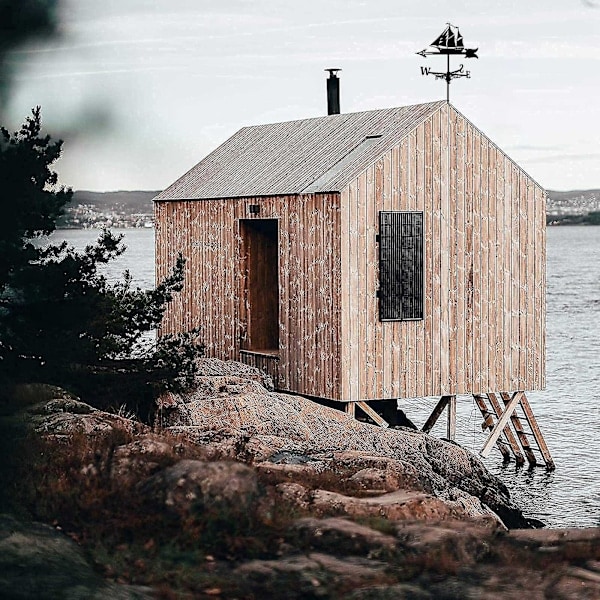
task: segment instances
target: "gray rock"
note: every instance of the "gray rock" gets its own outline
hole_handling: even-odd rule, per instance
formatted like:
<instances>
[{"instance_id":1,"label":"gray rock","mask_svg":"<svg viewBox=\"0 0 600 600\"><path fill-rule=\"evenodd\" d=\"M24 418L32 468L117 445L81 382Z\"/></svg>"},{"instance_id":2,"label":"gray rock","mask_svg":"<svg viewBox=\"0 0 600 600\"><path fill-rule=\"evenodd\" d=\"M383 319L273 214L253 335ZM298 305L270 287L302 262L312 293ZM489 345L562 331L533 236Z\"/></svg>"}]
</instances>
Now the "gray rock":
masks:
<instances>
[{"instance_id":1,"label":"gray rock","mask_svg":"<svg viewBox=\"0 0 600 600\"><path fill-rule=\"evenodd\" d=\"M354 591L344 597L345 600L431 600L435 598L427 591L416 585L410 584L398 584L387 586L377 586L369 587Z\"/></svg>"},{"instance_id":2,"label":"gray rock","mask_svg":"<svg viewBox=\"0 0 600 600\"><path fill-rule=\"evenodd\" d=\"M339 597L339 589L352 589L377 582L385 579L386 563L356 556L344 557L336 557L326 554L316 552L305 555L299 555L273 560L255 560L240 565L234 572L235 577L244 580L246 586L250 588L256 597L265 598L285 598L289 600L304 600L308 598L326 598Z\"/></svg>"},{"instance_id":3,"label":"gray rock","mask_svg":"<svg viewBox=\"0 0 600 600\"><path fill-rule=\"evenodd\" d=\"M234 394L216 395L200 375L198 387L190 393L179 395L169 394L158 402L163 409L163 424L182 434L186 428L193 428L196 441L200 430L216 435L247 435L247 442L242 449L238 439L236 446L242 460L258 462L285 454L316 458L329 463L337 456L355 473L367 468L381 468L386 471L380 475L388 491L394 486L423 490L455 505L475 517L488 518L490 507L508 527L527 527L527 522L520 511L511 501L507 490L500 480L489 473L479 458L457 445L410 429L384 429L358 421L341 411L323 406L302 397L270 392L253 380L245 386L237 387ZM226 363L229 374L233 377L235 362ZM212 358L211 367L217 370L218 362ZM379 457L381 465L367 464L376 462ZM253 449L259 452L252 456Z\"/></svg>"},{"instance_id":4,"label":"gray rock","mask_svg":"<svg viewBox=\"0 0 600 600\"><path fill-rule=\"evenodd\" d=\"M341 518L328 518L324 519L310 518L305 518L297 520L292 529L302 545L314 550L322 551L338 555L362 555L371 558L376 554L392 550L397 546L396 537L381 533L363 525Z\"/></svg>"},{"instance_id":5,"label":"gray rock","mask_svg":"<svg viewBox=\"0 0 600 600\"><path fill-rule=\"evenodd\" d=\"M27 409L27 413L34 415L48 415L57 413L88 414L99 411L89 405L73 397L59 397L46 402L39 403L32 406Z\"/></svg>"},{"instance_id":6,"label":"gray rock","mask_svg":"<svg viewBox=\"0 0 600 600\"><path fill-rule=\"evenodd\" d=\"M126 437L149 432L150 428L139 421L98 410L74 398L60 398L37 404L28 408L23 415L25 423L38 433L59 438L67 438L75 434L82 434L92 437L103 437L111 435L117 432L122 433Z\"/></svg>"},{"instance_id":7,"label":"gray rock","mask_svg":"<svg viewBox=\"0 0 600 600\"><path fill-rule=\"evenodd\" d=\"M166 465L175 462L177 455L177 444L166 438L150 432L139 436L130 443L116 447L112 455L111 470L110 474L112 478L125 482L142 479L155 473Z\"/></svg>"},{"instance_id":8,"label":"gray rock","mask_svg":"<svg viewBox=\"0 0 600 600\"><path fill-rule=\"evenodd\" d=\"M115 600L128 600L152 598L151 589L117 584L103 580L86 561L80 548L62 533L51 527L40 523L19 521L9 515L3 514L0 518L0 597L15 599L82 600L111 598Z\"/></svg>"},{"instance_id":9,"label":"gray rock","mask_svg":"<svg viewBox=\"0 0 600 600\"><path fill-rule=\"evenodd\" d=\"M182 514L191 512L195 509L218 506L220 510L225 510L232 519L236 515L245 515L258 495L258 481L254 470L242 464L233 462L209 462L185 459L158 472L140 485L140 492L160 503L168 510Z\"/></svg>"}]
</instances>

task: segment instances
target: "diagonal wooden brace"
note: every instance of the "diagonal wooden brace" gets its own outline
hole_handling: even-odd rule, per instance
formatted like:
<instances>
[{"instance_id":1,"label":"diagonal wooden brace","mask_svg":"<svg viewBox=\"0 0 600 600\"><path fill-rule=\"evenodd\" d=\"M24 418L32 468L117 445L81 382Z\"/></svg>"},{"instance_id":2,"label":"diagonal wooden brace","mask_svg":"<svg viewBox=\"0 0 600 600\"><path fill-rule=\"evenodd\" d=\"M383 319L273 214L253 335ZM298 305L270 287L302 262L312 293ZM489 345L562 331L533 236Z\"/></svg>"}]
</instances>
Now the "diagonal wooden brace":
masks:
<instances>
[{"instance_id":1,"label":"diagonal wooden brace","mask_svg":"<svg viewBox=\"0 0 600 600\"><path fill-rule=\"evenodd\" d=\"M525 460L520 448L518 440L515 437L510 427L508 422L503 431L505 437L514 455L517 466L524 464ZM502 415L502 407L495 393L489 392L487 395L491 405L497 416ZM513 415L511 417L511 421L514 425L514 420L516 417L516 411L513 411ZM510 401L510 395L507 400Z\"/></svg>"},{"instance_id":2,"label":"diagonal wooden brace","mask_svg":"<svg viewBox=\"0 0 600 600\"><path fill-rule=\"evenodd\" d=\"M555 464L536 420L527 398L523 393L523 398L521 403L525 417L528 422L546 464L547 470L555 470Z\"/></svg>"},{"instance_id":3,"label":"diagonal wooden brace","mask_svg":"<svg viewBox=\"0 0 600 600\"><path fill-rule=\"evenodd\" d=\"M422 428L422 432L429 433L439 418L446 407L448 408L447 431L447 439L454 440L456 433L456 409L457 407L455 394L450 396L442 396L426 422Z\"/></svg>"},{"instance_id":4,"label":"diagonal wooden brace","mask_svg":"<svg viewBox=\"0 0 600 600\"><path fill-rule=\"evenodd\" d=\"M380 426L384 428L390 427L388 423L364 401L359 401L355 403L359 407L376 423Z\"/></svg>"},{"instance_id":5,"label":"diagonal wooden brace","mask_svg":"<svg viewBox=\"0 0 600 600\"><path fill-rule=\"evenodd\" d=\"M505 408L502 414L498 415L498 419L480 453L485 458L488 456L492 448L502 433L516 407L521 401L524 392L516 392Z\"/></svg>"},{"instance_id":6,"label":"diagonal wooden brace","mask_svg":"<svg viewBox=\"0 0 600 600\"><path fill-rule=\"evenodd\" d=\"M524 451L530 466L534 466L537 464L537 460L534 454L520 419L516 411L514 411L511 417L511 421L520 443ZM505 405L510 402L510 394L506 392L501 392L501 396ZM523 408L523 404L526 400L525 394L521 401L521 405Z\"/></svg>"},{"instance_id":7,"label":"diagonal wooden brace","mask_svg":"<svg viewBox=\"0 0 600 600\"><path fill-rule=\"evenodd\" d=\"M493 413L488 409L484 395L478 394L473 394L473 397L484 419L482 426L482 431L487 429L491 432L494 427L494 420L493 415L498 416L497 412ZM497 446L503 457L504 462L510 460L510 450L506 443L499 438L496 443Z\"/></svg>"},{"instance_id":8,"label":"diagonal wooden brace","mask_svg":"<svg viewBox=\"0 0 600 600\"><path fill-rule=\"evenodd\" d=\"M423 424L422 431L425 433L429 433L437 421L449 402L450 398L449 396L442 396L433 410L431 414L424 425Z\"/></svg>"}]
</instances>

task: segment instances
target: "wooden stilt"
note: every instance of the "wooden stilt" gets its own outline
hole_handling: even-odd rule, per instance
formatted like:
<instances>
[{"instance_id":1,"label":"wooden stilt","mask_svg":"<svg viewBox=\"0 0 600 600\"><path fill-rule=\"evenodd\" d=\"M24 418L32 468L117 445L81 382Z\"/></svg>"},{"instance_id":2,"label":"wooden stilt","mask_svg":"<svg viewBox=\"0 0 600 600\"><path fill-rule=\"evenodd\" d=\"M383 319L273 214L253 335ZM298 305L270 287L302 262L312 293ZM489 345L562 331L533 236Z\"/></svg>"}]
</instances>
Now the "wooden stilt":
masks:
<instances>
[{"instance_id":1,"label":"wooden stilt","mask_svg":"<svg viewBox=\"0 0 600 600\"><path fill-rule=\"evenodd\" d=\"M506 459L510 457L509 447L519 465L524 463L523 453L531 466L538 464L528 436L533 436L548 470L553 470L555 466L538 424L524 392L518 391L511 395L507 392L501 392L499 395L503 402L504 408L501 404L496 393L474 395L475 400L484 418L483 428L490 430L490 435L480 453L484 457L488 456L492 446L496 443ZM525 421L529 426L531 433L525 431L517 410L520 404L525 417ZM508 444L502 443L500 439L501 433L505 436ZM490 402L491 410L487 408L486 395ZM498 420L494 424L494 416ZM516 438L513 433L512 428L516 434Z\"/></svg>"},{"instance_id":2,"label":"wooden stilt","mask_svg":"<svg viewBox=\"0 0 600 600\"><path fill-rule=\"evenodd\" d=\"M509 424L502 430L514 454L517 465L522 465L526 461L520 448L518 440L514 436ZM501 405L495 393L488 393L487 395L491 405L498 418L502 414L503 410ZM518 418L515 411L511 417L511 419Z\"/></svg>"},{"instance_id":3,"label":"wooden stilt","mask_svg":"<svg viewBox=\"0 0 600 600\"><path fill-rule=\"evenodd\" d=\"M555 465L535 417L527 399L523 392L521 403L525 417L529 425L546 464L546 468L549 470L555 470Z\"/></svg>"},{"instance_id":4,"label":"wooden stilt","mask_svg":"<svg viewBox=\"0 0 600 600\"><path fill-rule=\"evenodd\" d=\"M515 411L511 417L511 421L520 443L531 467L537 465L537 460L533 452L526 434L524 430L520 419L516 411ZM510 394L502 391L501 396L505 405L510 401Z\"/></svg>"},{"instance_id":5,"label":"wooden stilt","mask_svg":"<svg viewBox=\"0 0 600 600\"><path fill-rule=\"evenodd\" d=\"M484 419L482 427L491 432L480 453L484 457L488 456L493 446L497 445L505 460L509 460L512 452L518 465L526 462L523 453L532 467L537 464L528 436L532 435L549 471L555 469L555 465L524 391L518 391L511 395L505 391L500 393L504 406L500 403L497 393L477 394L473 395ZM456 395L441 397L422 428L422 432L429 433L445 409L448 408L447 421L447 438L454 441L456 434L456 416L457 402ZM346 402L345 412L354 417L356 405L378 425L385 428L389 426L388 422L383 418L365 401ZM529 427L531 434L525 431L516 409L521 404L525 421ZM501 438L502 434L507 439L505 443ZM491 409L487 405L486 396L490 403ZM512 431L511 424L516 435Z\"/></svg>"},{"instance_id":6,"label":"wooden stilt","mask_svg":"<svg viewBox=\"0 0 600 600\"><path fill-rule=\"evenodd\" d=\"M456 436L456 395L446 397L448 398L447 406L448 408L447 431L447 439L454 441Z\"/></svg>"},{"instance_id":7,"label":"wooden stilt","mask_svg":"<svg viewBox=\"0 0 600 600\"><path fill-rule=\"evenodd\" d=\"M422 428L422 432L429 433L445 409L448 408L447 421L447 439L454 440L456 436L456 395L450 396L442 396L425 423Z\"/></svg>"},{"instance_id":8,"label":"wooden stilt","mask_svg":"<svg viewBox=\"0 0 600 600\"><path fill-rule=\"evenodd\" d=\"M360 408L366 414L376 423L380 426L386 428L390 425L376 412L369 406L367 402L363 401L359 401L355 403L360 407Z\"/></svg>"},{"instance_id":9,"label":"wooden stilt","mask_svg":"<svg viewBox=\"0 0 600 600\"><path fill-rule=\"evenodd\" d=\"M523 392L520 391L515 393L507 405L504 411L493 428L489 436L480 453L484 458L488 456L492 447L496 442L502 433L504 428L508 422L513 412L523 396Z\"/></svg>"},{"instance_id":10,"label":"wooden stilt","mask_svg":"<svg viewBox=\"0 0 600 600\"><path fill-rule=\"evenodd\" d=\"M449 401L449 396L443 396L438 402L422 428L422 432L429 433L437 421L444 410Z\"/></svg>"},{"instance_id":11,"label":"wooden stilt","mask_svg":"<svg viewBox=\"0 0 600 600\"><path fill-rule=\"evenodd\" d=\"M493 413L488 408L484 396L475 394L473 396L478 407L484 419L482 426L483 429L487 429L491 432L494 428L494 424ZM496 444L503 457L504 461L510 461L510 450L507 444L498 439Z\"/></svg>"}]
</instances>

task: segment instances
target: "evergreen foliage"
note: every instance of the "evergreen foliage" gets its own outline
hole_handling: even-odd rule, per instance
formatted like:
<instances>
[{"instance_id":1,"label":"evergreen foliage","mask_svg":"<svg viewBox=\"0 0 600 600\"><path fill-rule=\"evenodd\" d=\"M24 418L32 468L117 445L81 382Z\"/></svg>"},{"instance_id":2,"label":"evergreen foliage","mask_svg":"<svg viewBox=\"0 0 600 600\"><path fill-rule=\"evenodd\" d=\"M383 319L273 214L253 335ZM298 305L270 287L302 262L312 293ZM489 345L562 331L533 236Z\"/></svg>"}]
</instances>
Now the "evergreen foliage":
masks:
<instances>
[{"instance_id":1,"label":"evergreen foliage","mask_svg":"<svg viewBox=\"0 0 600 600\"><path fill-rule=\"evenodd\" d=\"M180 336L165 336L155 342L149 334L159 326L167 305L183 285L185 261L180 254L171 274L154 289L144 290L133 286L130 274L126 272L120 282L110 284L98 268L121 255L126 250L121 238L104 229L96 242L79 252L65 243L53 244L39 238L53 232L56 222L72 195L71 191L60 186L53 167L61 154L63 144L41 134L41 112L38 106L17 133L11 134L2 127L0 145L0 179L4 187L0 199L3 217L0 221L0 371L6 379L17 381L40 381L74 387L78 391L97 391L100 380L106 392L122 385L124 374L130 376L131 387L150 385L154 391L169 388L182 389L193 380L194 359L202 354L204 347L196 342L196 331ZM112 374L119 379L119 386L110 383Z\"/></svg>"}]
</instances>

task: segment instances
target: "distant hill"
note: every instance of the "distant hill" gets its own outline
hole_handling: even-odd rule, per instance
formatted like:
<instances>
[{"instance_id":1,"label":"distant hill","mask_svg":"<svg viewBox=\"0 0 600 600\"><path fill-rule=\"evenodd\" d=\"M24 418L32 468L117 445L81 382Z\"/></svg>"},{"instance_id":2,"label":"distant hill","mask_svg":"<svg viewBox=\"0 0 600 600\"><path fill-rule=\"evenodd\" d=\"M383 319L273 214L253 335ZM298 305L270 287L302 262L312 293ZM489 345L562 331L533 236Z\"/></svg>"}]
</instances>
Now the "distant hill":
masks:
<instances>
[{"instance_id":1,"label":"distant hill","mask_svg":"<svg viewBox=\"0 0 600 600\"><path fill-rule=\"evenodd\" d=\"M557 191L548 190L547 217L547 223L553 225L582 224L600 224L600 189Z\"/></svg>"},{"instance_id":2,"label":"distant hill","mask_svg":"<svg viewBox=\"0 0 600 600\"><path fill-rule=\"evenodd\" d=\"M151 227L153 222L153 210L152 199L159 191L131 191L97 192L82 191L74 191L72 201L66 210L64 217L57 223L59 228L92 228L111 227L118 228L141 227Z\"/></svg>"},{"instance_id":3,"label":"distant hill","mask_svg":"<svg viewBox=\"0 0 600 600\"><path fill-rule=\"evenodd\" d=\"M125 191L101 192L83 191L73 192L72 206L87 204L98 208L102 210L122 210L129 214L136 213L146 213L150 214L153 212L152 203L152 198L160 192L158 191Z\"/></svg>"},{"instance_id":4,"label":"distant hill","mask_svg":"<svg viewBox=\"0 0 600 600\"><path fill-rule=\"evenodd\" d=\"M153 219L152 199L159 191L130 191L96 192L80 190L74 192L72 201L65 216L59 223L59 227L150 227ZM600 189L559 191L548 190L547 223L554 225L581 224L600 224Z\"/></svg>"}]
</instances>

